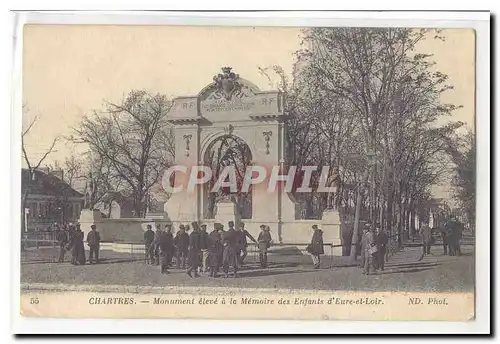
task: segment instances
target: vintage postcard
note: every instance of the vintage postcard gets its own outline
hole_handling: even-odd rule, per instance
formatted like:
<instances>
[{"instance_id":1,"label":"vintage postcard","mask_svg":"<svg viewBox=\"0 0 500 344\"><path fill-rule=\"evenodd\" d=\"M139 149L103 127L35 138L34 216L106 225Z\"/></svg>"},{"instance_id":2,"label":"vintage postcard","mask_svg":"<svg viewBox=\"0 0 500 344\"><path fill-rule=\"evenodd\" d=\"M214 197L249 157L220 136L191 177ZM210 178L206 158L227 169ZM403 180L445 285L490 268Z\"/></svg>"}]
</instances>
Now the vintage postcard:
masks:
<instances>
[{"instance_id":1,"label":"vintage postcard","mask_svg":"<svg viewBox=\"0 0 500 344\"><path fill-rule=\"evenodd\" d=\"M25 23L22 28L22 83L20 141L17 148L20 159L19 212L20 315L24 318L220 319L461 321L465 324L476 320L476 233L490 230L476 226L476 63L478 34L473 27L366 25L257 26L241 25L171 25L167 22L153 25Z\"/></svg>"}]
</instances>

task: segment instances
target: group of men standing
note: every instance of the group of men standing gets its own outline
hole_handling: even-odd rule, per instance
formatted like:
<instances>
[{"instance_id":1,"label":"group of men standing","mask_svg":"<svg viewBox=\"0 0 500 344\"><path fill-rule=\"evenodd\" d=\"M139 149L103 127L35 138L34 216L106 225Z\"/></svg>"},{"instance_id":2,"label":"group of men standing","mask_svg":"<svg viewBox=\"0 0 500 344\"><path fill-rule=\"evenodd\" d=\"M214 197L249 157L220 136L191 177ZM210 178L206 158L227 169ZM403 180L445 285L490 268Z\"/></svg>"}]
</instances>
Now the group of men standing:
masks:
<instances>
[{"instance_id":1,"label":"group of men standing","mask_svg":"<svg viewBox=\"0 0 500 344\"><path fill-rule=\"evenodd\" d=\"M58 262L63 264L67 250L72 252L71 264L75 265L84 265L86 262L86 257L84 245L84 234L79 223L74 226L70 224L62 227L63 228L56 228L56 239L59 246L59 255ZM91 230L87 235L86 241L89 248L89 264L99 263L99 255L101 238L99 233L96 228L96 225L91 225Z\"/></svg>"},{"instance_id":2,"label":"group of men standing","mask_svg":"<svg viewBox=\"0 0 500 344\"><path fill-rule=\"evenodd\" d=\"M208 233L206 225L195 222L190 223L192 230L189 235L190 225L180 225L178 231L174 236L171 224L166 224L164 231L159 224L156 228L154 233L151 225L147 225L147 229L144 235L146 258L146 263L161 266L161 273L168 273L168 268L173 266L173 259L175 258L177 269L186 269L186 273L191 277L199 277L201 273L205 273L212 277L217 277L221 268L227 278L231 269L233 277L237 277L237 273L240 267L244 265L244 261L247 255L248 238L259 245L259 254L261 267L267 267L267 251L272 241L268 226L262 225L257 241L245 228L241 222L235 230L234 221L228 221L228 231L224 231L223 224L215 224L212 232Z\"/></svg>"},{"instance_id":3,"label":"group of men standing","mask_svg":"<svg viewBox=\"0 0 500 344\"><path fill-rule=\"evenodd\" d=\"M443 248L443 254L445 255L456 256L454 255L461 256L460 242L462 238L462 226L458 222L451 220L443 226L439 228L439 235L441 236ZM420 229L420 233L422 241L423 250L423 254L430 254L432 245L435 243L435 238L433 235L432 229L426 224Z\"/></svg>"},{"instance_id":4,"label":"group of men standing","mask_svg":"<svg viewBox=\"0 0 500 344\"><path fill-rule=\"evenodd\" d=\"M361 262L360 266L363 270L363 274L370 275L373 271L374 273L378 270L384 271L387 248L389 238L386 232L378 226L374 226L368 223L365 226L361 240Z\"/></svg>"}]
</instances>

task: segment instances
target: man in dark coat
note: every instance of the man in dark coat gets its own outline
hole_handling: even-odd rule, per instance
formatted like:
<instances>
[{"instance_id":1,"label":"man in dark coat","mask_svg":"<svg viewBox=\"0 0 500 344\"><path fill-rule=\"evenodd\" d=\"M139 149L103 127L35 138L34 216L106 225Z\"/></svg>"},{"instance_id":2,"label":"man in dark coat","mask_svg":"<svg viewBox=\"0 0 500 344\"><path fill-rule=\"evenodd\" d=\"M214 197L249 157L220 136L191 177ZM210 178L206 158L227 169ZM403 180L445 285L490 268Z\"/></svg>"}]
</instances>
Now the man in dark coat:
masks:
<instances>
[{"instance_id":1,"label":"man in dark coat","mask_svg":"<svg viewBox=\"0 0 500 344\"><path fill-rule=\"evenodd\" d=\"M189 235L185 231L184 225L180 225L179 230L176 235L174 239L174 244L176 248L176 265L177 269L186 269L186 262L188 254L189 246Z\"/></svg>"},{"instance_id":2,"label":"man in dark coat","mask_svg":"<svg viewBox=\"0 0 500 344\"><path fill-rule=\"evenodd\" d=\"M70 245L67 250L72 249L72 259L71 263L74 265L85 265L86 261L84 243L84 234L81 229L79 224L77 224L76 229L73 233L72 238Z\"/></svg>"},{"instance_id":3,"label":"man in dark coat","mask_svg":"<svg viewBox=\"0 0 500 344\"><path fill-rule=\"evenodd\" d=\"M377 227L377 233L375 241L378 249L377 254L377 267L382 271L384 271L385 265L385 257L387 248L388 240L389 239L387 234L384 230L379 227Z\"/></svg>"},{"instance_id":4,"label":"man in dark coat","mask_svg":"<svg viewBox=\"0 0 500 344\"><path fill-rule=\"evenodd\" d=\"M239 262L240 266L243 266L244 262L244 260L246 257L248 253L247 249L248 247L247 237L255 243L257 243L257 240L245 229L245 225L242 221L239 225L239 229L238 232L240 232L239 237L240 235L239 242L240 242L239 246L240 246L238 254Z\"/></svg>"},{"instance_id":5,"label":"man in dark coat","mask_svg":"<svg viewBox=\"0 0 500 344\"><path fill-rule=\"evenodd\" d=\"M152 225L148 224L147 229L144 233L145 252L146 262L148 264L152 264L153 261L154 263L154 247L153 243L154 243L155 234L152 229Z\"/></svg>"},{"instance_id":6,"label":"man in dark coat","mask_svg":"<svg viewBox=\"0 0 500 344\"><path fill-rule=\"evenodd\" d=\"M420 230L420 232L423 248L423 254L430 254L431 247L432 243L432 231L428 224L424 224Z\"/></svg>"},{"instance_id":7,"label":"man in dark coat","mask_svg":"<svg viewBox=\"0 0 500 344\"><path fill-rule=\"evenodd\" d=\"M455 250L456 255L461 256L461 246L460 241L462 240L463 232L463 228L461 224L457 224L457 227L455 228L454 235Z\"/></svg>"},{"instance_id":8,"label":"man in dark coat","mask_svg":"<svg viewBox=\"0 0 500 344\"><path fill-rule=\"evenodd\" d=\"M258 238L259 258L260 264L262 268L267 268L268 265L267 260L267 253L270 246L272 242L272 239L270 233L267 226L265 225L261 225L260 227L261 231L259 234Z\"/></svg>"},{"instance_id":9,"label":"man in dark coat","mask_svg":"<svg viewBox=\"0 0 500 344\"><path fill-rule=\"evenodd\" d=\"M90 249L89 256L89 262L90 264L95 263L95 264L99 263L99 258L100 242L101 240L99 232L96 229L96 225L94 224L92 225L91 226L91 231L88 233L87 238L87 243Z\"/></svg>"},{"instance_id":10,"label":"man in dark coat","mask_svg":"<svg viewBox=\"0 0 500 344\"><path fill-rule=\"evenodd\" d=\"M207 225L205 224L200 225L201 230L199 231L200 239L201 261L200 272L208 272L208 268L209 244L209 235L207 232Z\"/></svg>"},{"instance_id":11,"label":"man in dark coat","mask_svg":"<svg viewBox=\"0 0 500 344\"><path fill-rule=\"evenodd\" d=\"M320 257L323 253L324 255L323 238L323 233L321 229L319 229L317 225L313 225L312 227L313 231L313 235L311 240L311 244L308 247L308 252L311 254L314 266L314 269L319 269L320 267Z\"/></svg>"},{"instance_id":12,"label":"man in dark coat","mask_svg":"<svg viewBox=\"0 0 500 344\"><path fill-rule=\"evenodd\" d=\"M69 232L67 228L68 227L64 227L58 231L57 236L57 241L60 248L58 262L60 263L64 262L64 260L66 252L66 248L69 242Z\"/></svg>"},{"instance_id":13,"label":"man in dark coat","mask_svg":"<svg viewBox=\"0 0 500 344\"><path fill-rule=\"evenodd\" d=\"M165 235L166 235L170 238L168 239L171 240L172 244L171 250L169 251L169 255L167 258L167 267L171 267L172 265L172 261L175 254L174 237L172 231L172 225L168 224L165 225L165 231L164 229Z\"/></svg>"},{"instance_id":14,"label":"man in dark coat","mask_svg":"<svg viewBox=\"0 0 500 344\"><path fill-rule=\"evenodd\" d=\"M462 228L461 224L457 221L453 219L449 221L447 225L449 229L449 253L454 256L457 255L461 255L460 246L460 241L462 237Z\"/></svg>"},{"instance_id":15,"label":"man in dark coat","mask_svg":"<svg viewBox=\"0 0 500 344\"><path fill-rule=\"evenodd\" d=\"M234 222L229 220L228 225L229 229L224 233L223 238L223 244L224 248L223 255L223 270L225 274L225 277L228 277L229 269L230 265L233 269L233 277L237 278L238 264L237 253L239 248L238 243L238 235L234 229Z\"/></svg>"},{"instance_id":16,"label":"man in dark coat","mask_svg":"<svg viewBox=\"0 0 500 344\"><path fill-rule=\"evenodd\" d=\"M151 248L153 252L152 263L152 264L156 265L160 265L160 248L159 246L161 237L163 233L162 228L161 230L161 225L157 224L156 229L154 235L153 247Z\"/></svg>"},{"instance_id":17,"label":"man in dark coat","mask_svg":"<svg viewBox=\"0 0 500 344\"><path fill-rule=\"evenodd\" d=\"M198 226L196 223L192 223L193 230L189 237L189 249L188 253L189 267L187 273L189 277L193 277L191 273L194 271L194 276L199 278L198 270L200 263L201 248L200 243L200 231Z\"/></svg>"},{"instance_id":18,"label":"man in dark coat","mask_svg":"<svg viewBox=\"0 0 500 344\"><path fill-rule=\"evenodd\" d=\"M172 252L174 248L173 239L172 235L169 230L171 228L168 228L167 231L161 231L159 235L159 240L158 245L160 252L160 261L161 273L164 274L168 273L169 259L172 255Z\"/></svg>"},{"instance_id":19,"label":"man in dark coat","mask_svg":"<svg viewBox=\"0 0 500 344\"><path fill-rule=\"evenodd\" d=\"M216 278L221 264L224 247L222 242L223 228L216 225L214 229L209 235L209 242L208 247L209 253L208 262L210 269L210 277Z\"/></svg>"}]
</instances>

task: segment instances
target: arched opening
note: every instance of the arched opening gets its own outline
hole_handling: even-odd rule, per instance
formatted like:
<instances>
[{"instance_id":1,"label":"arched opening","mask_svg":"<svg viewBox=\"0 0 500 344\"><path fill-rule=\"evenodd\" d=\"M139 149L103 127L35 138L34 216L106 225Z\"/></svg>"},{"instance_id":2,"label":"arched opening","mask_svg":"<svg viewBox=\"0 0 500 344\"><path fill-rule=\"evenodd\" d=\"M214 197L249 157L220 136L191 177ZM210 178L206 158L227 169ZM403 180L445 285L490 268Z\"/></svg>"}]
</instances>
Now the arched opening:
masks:
<instances>
[{"instance_id":1,"label":"arched opening","mask_svg":"<svg viewBox=\"0 0 500 344\"><path fill-rule=\"evenodd\" d=\"M212 177L210 181L204 184L203 193L203 214L205 219L214 219L217 211L216 206L218 202L224 199L229 199L236 204L238 213L242 219L252 219L252 185L247 192L241 192L241 188L247 167L251 165L252 157L251 151L248 145L240 138L230 134L226 134L217 138L209 144L204 154L203 159L205 166L211 167L212 173ZM236 173L237 191L233 192L228 188L221 188L215 192L211 192L213 187L226 166L233 166ZM225 181L229 181L227 177Z\"/></svg>"}]
</instances>

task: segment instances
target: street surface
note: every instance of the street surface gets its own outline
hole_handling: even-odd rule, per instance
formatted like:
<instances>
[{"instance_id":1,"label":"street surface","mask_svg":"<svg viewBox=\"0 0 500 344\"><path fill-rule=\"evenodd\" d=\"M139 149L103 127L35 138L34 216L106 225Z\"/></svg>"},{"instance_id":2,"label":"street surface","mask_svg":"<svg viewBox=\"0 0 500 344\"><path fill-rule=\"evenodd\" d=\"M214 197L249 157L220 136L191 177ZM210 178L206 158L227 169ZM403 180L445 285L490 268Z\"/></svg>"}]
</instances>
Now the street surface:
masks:
<instances>
[{"instance_id":1,"label":"street surface","mask_svg":"<svg viewBox=\"0 0 500 344\"><path fill-rule=\"evenodd\" d=\"M49 248L29 251L23 254L21 269L21 284L38 283L82 285L126 285L149 286L188 286L266 288L324 290L407 291L457 292L474 290L474 254L472 245L462 245L462 256L444 256L442 246L437 245L432 248L431 254L418 261L422 251L422 247L406 247L395 255L387 262L385 271L369 276L363 275L361 269L350 263L348 257L323 257L321 270L313 270L311 257L294 252L269 254L269 269L261 269L257 263L258 256L252 252L247 258L246 265L239 273L239 278L221 278L213 279L206 276L191 278L182 270L172 269L168 275L161 275L158 266L146 265L141 254L119 253L101 250L101 264L95 265L73 266L68 262L56 263L57 249ZM67 260L71 259L68 252Z\"/></svg>"}]
</instances>

